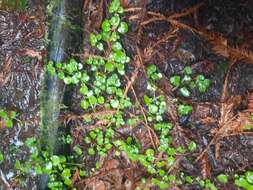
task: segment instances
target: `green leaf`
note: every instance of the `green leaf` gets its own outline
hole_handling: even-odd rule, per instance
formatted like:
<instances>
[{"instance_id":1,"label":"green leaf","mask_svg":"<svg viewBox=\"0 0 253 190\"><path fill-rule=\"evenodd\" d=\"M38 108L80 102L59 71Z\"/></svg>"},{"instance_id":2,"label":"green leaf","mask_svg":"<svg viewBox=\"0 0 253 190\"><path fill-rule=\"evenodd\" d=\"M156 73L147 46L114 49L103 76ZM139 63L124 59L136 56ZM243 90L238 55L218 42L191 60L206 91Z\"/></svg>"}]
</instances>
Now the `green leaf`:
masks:
<instances>
[{"instance_id":1,"label":"green leaf","mask_svg":"<svg viewBox=\"0 0 253 190\"><path fill-rule=\"evenodd\" d=\"M123 14L124 12L124 11L123 7L120 6L117 12L120 14Z\"/></svg>"},{"instance_id":2,"label":"green leaf","mask_svg":"<svg viewBox=\"0 0 253 190\"><path fill-rule=\"evenodd\" d=\"M198 75L196 78L196 82L199 82L205 80L205 77L202 75Z\"/></svg>"},{"instance_id":3,"label":"green leaf","mask_svg":"<svg viewBox=\"0 0 253 190\"><path fill-rule=\"evenodd\" d=\"M38 164L36 164L35 169L36 176L37 175L41 175L43 172L42 167Z\"/></svg>"},{"instance_id":4,"label":"green leaf","mask_svg":"<svg viewBox=\"0 0 253 190\"><path fill-rule=\"evenodd\" d=\"M110 101L110 103L113 109L114 108L118 108L120 102L118 101L120 100L115 99L117 100L113 99Z\"/></svg>"},{"instance_id":5,"label":"green leaf","mask_svg":"<svg viewBox=\"0 0 253 190\"><path fill-rule=\"evenodd\" d=\"M105 67L106 71L111 72L114 70L114 66L112 62L108 61L105 65Z\"/></svg>"},{"instance_id":6,"label":"green leaf","mask_svg":"<svg viewBox=\"0 0 253 190\"><path fill-rule=\"evenodd\" d=\"M113 16L110 20L110 24L114 27L117 27L119 25L120 21L120 17L117 15Z\"/></svg>"},{"instance_id":7,"label":"green leaf","mask_svg":"<svg viewBox=\"0 0 253 190\"><path fill-rule=\"evenodd\" d=\"M154 156L155 152L153 149L147 149L146 151L146 155L149 156Z\"/></svg>"},{"instance_id":8,"label":"green leaf","mask_svg":"<svg viewBox=\"0 0 253 190\"><path fill-rule=\"evenodd\" d=\"M158 111L158 106L157 106L153 104L152 104L148 106L150 114L151 113L152 114L156 114Z\"/></svg>"},{"instance_id":9,"label":"green leaf","mask_svg":"<svg viewBox=\"0 0 253 190\"><path fill-rule=\"evenodd\" d=\"M105 19L102 24L102 30L105 32L109 32L111 29L110 21L107 19Z\"/></svg>"},{"instance_id":10,"label":"green leaf","mask_svg":"<svg viewBox=\"0 0 253 190\"><path fill-rule=\"evenodd\" d=\"M244 177L240 177L240 178L235 180L235 184L239 187L245 188L245 190L252 190L253 189L253 185L250 184Z\"/></svg>"},{"instance_id":11,"label":"green leaf","mask_svg":"<svg viewBox=\"0 0 253 190\"><path fill-rule=\"evenodd\" d=\"M125 63L126 57L125 53L122 51L118 51L114 53L113 59L117 62L121 63Z\"/></svg>"},{"instance_id":12,"label":"green leaf","mask_svg":"<svg viewBox=\"0 0 253 190\"><path fill-rule=\"evenodd\" d=\"M9 119L5 119L5 123L6 127L11 128L13 125L13 121L12 120L8 118Z\"/></svg>"},{"instance_id":13,"label":"green leaf","mask_svg":"<svg viewBox=\"0 0 253 190\"><path fill-rule=\"evenodd\" d=\"M151 66L150 64L147 68L147 75L150 76L157 71L157 69L155 65L153 63Z\"/></svg>"},{"instance_id":14,"label":"green leaf","mask_svg":"<svg viewBox=\"0 0 253 190\"><path fill-rule=\"evenodd\" d=\"M8 118L8 116L6 112L7 111L5 111L2 109L0 109L0 117L4 119Z\"/></svg>"},{"instance_id":15,"label":"green leaf","mask_svg":"<svg viewBox=\"0 0 253 190\"><path fill-rule=\"evenodd\" d=\"M65 77L64 79L64 83L68 85L72 83L72 78L70 77Z\"/></svg>"},{"instance_id":16,"label":"green leaf","mask_svg":"<svg viewBox=\"0 0 253 190\"><path fill-rule=\"evenodd\" d=\"M31 148L35 145L36 139L33 137L29 138L27 138L25 142L25 145L30 148Z\"/></svg>"},{"instance_id":17,"label":"green leaf","mask_svg":"<svg viewBox=\"0 0 253 190\"><path fill-rule=\"evenodd\" d=\"M182 80L182 83L187 84L189 84L192 80L192 79L189 75L185 75Z\"/></svg>"},{"instance_id":18,"label":"green leaf","mask_svg":"<svg viewBox=\"0 0 253 190\"><path fill-rule=\"evenodd\" d=\"M128 32L128 24L125 22L121 22L118 28L118 32L122 34L124 34Z\"/></svg>"},{"instance_id":19,"label":"green leaf","mask_svg":"<svg viewBox=\"0 0 253 190\"><path fill-rule=\"evenodd\" d=\"M196 150L197 148L197 146L195 142L193 141L191 141L188 146L188 149L192 152Z\"/></svg>"},{"instance_id":20,"label":"green leaf","mask_svg":"<svg viewBox=\"0 0 253 190\"><path fill-rule=\"evenodd\" d=\"M77 145L73 147L73 149L77 155L80 155L78 156L82 155L82 149Z\"/></svg>"},{"instance_id":21,"label":"green leaf","mask_svg":"<svg viewBox=\"0 0 253 190\"><path fill-rule=\"evenodd\" d=\"M189 75L193 74L192 73L192 70L190 66L186 66L184 69L184 74Z\"/></svg>"},{"instance_id":22,"label":"green leaf","mask_svg":"<svg viewBox=\"0 0 253 190\"><path fill-rule=\"evenodd\" d=\"M63 65L61 64L63 63L56 63L56 68L61 69Z\"/></svg>"},{"instance_id":23,"label":"green leaf","mask_svg":"<svg viewBox=\"0 0 253 190\"><path fill-rule=\"evenodd\" d=\"M65 77L65 75L63 71L60 71L58 74L59 79L63 80Z\"/></svg>"},{"instance_id":24,"label":"green leaf","mask_svg":"<svg viewBox=\"0 0 253 190\"><path fill-rule=\"evenodd\" d=\"M225 184L228 182L228 176L224 174L219 174L217 177L217 179L220 183Z\"/></svg>"},{"instance_id":25,"label":"green leaf","mask_svg":"<svg viewBox=\"0 0 253 190\"><path fill-rule=\"evenodd\" d=\"M182 96L186 97L190 97L191 93L190 92L186 87L182 87L181 89L180 87L180 92Z\"/></svg>"},{"instance_id":26,"label":"green leaf","mask_svg":"<svg viewBox=\"0 0 253 190\"><path fill-rule=\"evenodd\" d=\"M90 78L88 74L86 73L82 73L82 76L81 81L85 83L86 82L88 82Z\"/></svg>"},{"instance_id":27,"label":"green leaf","mask_svg":"<svg viewBox=\"0 0 253 190\"><path fill-rule=\"evenodd\" d=\"M97 98L96 97L92 95L93 96L88 97L89 101L90 104L94 106L95 105L97 104Z\"/></svg>"},{"instance_id":28,"label":"green leaf","mask_svg":"<svg viewBox=\"0 0 253 190\"><path fill-rule=\"evenodd\" d=\"M247 171L245 174L245 176L246 178L249 183L253 184L253 171Z\"/></svg>"},{"instance_id":29,"label":"green leaf","mask_svg":"<svg viewBox=\"0 0 253 190\"><path fill-rule=\"evenodd\" d=\"M186 176L185 179L186 182L190 184L194 183L193 182L193 180L191 176Z\"/></svg>"},{"instance_id":30,"label":"green leaf","mask_svg":"<svg viewBox=\"0 0 253 190\"><path fill-rule=\"evenodd\" d=\"M112 33L109 40L113 42L116 42L119 38L120 40L120 37L118 33L116 32L112 32Z\"/></svg>"},{"instance_id":31,"label":"green leaf","mask_svg":"<svg viewBox=\"0 0 253 190\"><path fill-rule=\"evenodd\" d=\"M181 104L180 106L179 104L178 111L179 115L183 116L187 115L191 113L193 108L191 108L193 107L189 105L185 105Z\"/></svg>"},{"instance_id":32,"label":"green leaf","mask_svg":"<svg viewBox=\"0 0 253 190\"><path fill-rule=\"evenodd\" d=\"M81 103L81 107L85 110L87 110L89 106L89 102L85 100L82 100Z\"/></svg>"},{"instance_id":33,"label":"green leaf","mask_svg":"<svg viewBox=\"0 0 253 190\"><path fill-rule=\"evenodd\" d=\"M44 170L45 173L48 174L52 173L52 170L53 166L52 162L48 162L45 167Z\"/></svg>"},{"instance_id":34,"label":"green leaf","mask_svg":"<svg viewBox=\"0 0 253 190\"><path fill-rule=\"evenodd\" d=\"M112 13L117 12L120 6L120 0L112 0L111 4L109 6L109 13Z\"/></svg>"},{"instance_id":35,"label":"green leaf","mask_svg":"<svg viewBox=\"0 0 253 190\"><path fill-rule=\"evenodd\" d=\"M122 63L118 63L117 65L116 63L117 70L120 75L124 75L125 73L125 65Z\"/></svg>"},{"instance_id":36,"label":"green leaf","mask_svg":"<svg viewBox=\"0 0 253 190\"><path fill-rule=\"evenodd\" d=\"M52 162L53 166L56 166L60 165L61 162L59 156L55 155L51 157Z\"/></svg>"},{"instance_id":37,"label":"green leaf","mask_svg":"<svg viewBox=\"0 0 253 190\"><path fill-rule=\"evenodd\" d=\"M114 44L113 42L112 49L116 52L122 50L122 46L120 42L115 42Z\"/></svg>"},{"instance_id":38,"label":"green leaf","mask_svg":"<svg viewBox=\"0 0 253 190\"><path fill-rule=\"evenodd\" d=\"M56 73L56 71L53 65L53 62L51 61L50 60L46 67L47 70L53 77Z\"/></svg>"},{"instance_id":39,"label":"green leaf","mask_svg":"<svg viewBox=\"0 0 253 190\"><path fill-rule=\"evenodd\" d=\"M105 100L103 96L100 96L98 99L98 103L100 104L104 104Z\"/></svg>"},{"instance_id":40,"label":"green leaf","mask_svg":"<svg viewBox=\"0 0 253 190\"><path fill-rule=\"evenodd\" d=\"M150 105L152 101L151 98L150 98L146 95L144 95L144 102L146 105Z\"/></svg>"},{"instance_id":41,"label":"green leaf","mask_svg":"<svg viewBox=\"0 0 253 190\"><path fill-rule=\"evenodd\" d=\"M103 51L104 50L104 46L103 43L99 42L96 46L100 51Z\"/></svg>"},{"instance_id":42,"label":"green leaf","mask_svg":"<svg viewBox=\"0 0 253 190\"><path fill-rule=\"evenodd\" d=\"M88 154L92 156L93 155L95 155L95 150L93 148L89 148L88 150Z\"/></svg>"},{"instance_id":43,"label":"green leaf","mask_svg":"<svg viewBox=\"0 0 253 190\"><path fill-rule=\"evenodd\" d=\"M87 175L85 171L80 169L79 171L79 175L82 177L83 177Z\"/></svg>"},{"instance_id":44,"label":"green leaf","mask_svg":"<svg viewBox=\"0 0 253 190\"><path fill-rule=\"evenodd\" d=\"M174 164L174 160L175 160L173 156L169 156L167 160L168 162L168 166L172 166Z\"/></svg>"},{"instance_id":45,"label":"green leaf","mask_svg":"<svg viewBox=\"0 0 253 190\"><path fill-rule=\"evenodd\" d=\"M80 89L80 93L84 95L87 95L89 90L87 86L84 84L83 83Z\"/></svg>"},{"instance_id":46,"label":"green leaf","mask_svg":"<svg viewBox=\"0 0 253 190\"><path fill-rule=\"evenodd\" d=\"M181 77L177 75L174 76L170 78L170 82L173 86L178 87L180 85L181 81Z\"/></svg>"}]
</instances>

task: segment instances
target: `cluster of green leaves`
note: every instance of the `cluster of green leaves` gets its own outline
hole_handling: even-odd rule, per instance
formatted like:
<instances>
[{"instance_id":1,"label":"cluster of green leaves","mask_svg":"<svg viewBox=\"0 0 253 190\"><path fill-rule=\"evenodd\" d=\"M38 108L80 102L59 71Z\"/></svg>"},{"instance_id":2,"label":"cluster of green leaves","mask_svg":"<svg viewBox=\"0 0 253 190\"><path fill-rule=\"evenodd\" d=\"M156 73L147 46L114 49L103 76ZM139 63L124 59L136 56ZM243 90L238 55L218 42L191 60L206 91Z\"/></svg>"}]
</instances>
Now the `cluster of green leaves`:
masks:
<instances>
[{"instance_id":1,"label":"cluster of green leaves","mask_svg":"<svg viewBox=\"0 0 253 190\"><path fill-rule=\"evenodd\" d=\"M141 143L135 138L130 136L125 139L116 135L115 131L122 126L126 124L134 127L139 119L143 121L138 123L145 123L146 118L142 116L135 118L127 118L125 110L133 107L129 97L124 94L124 88L123 75L125 75L125 64L129 63L130 59L126 54L120 40L122 34L128 33L128 26L126 22L122 21L121 17L124 11L120 4L120 0L113 0L109 6L110 18L106 18L102 23L100 33L91 33L89 38L90 44L98 54L88 57L83 65L72 59L67 63L57 63L49 62L47 69L52 75L56 75L68 85L79 85L83 98L79 105L86 111L97 111L97 108L103 108L111 110L115 110L115 114L104 117L97 117L97 119L110 121L105 130L97 128L88 132L88 134L84 137L84 141L88 146L87 152L89 156L99 155L100 156L106 156L113 148L114 156L120 156L123 152L130 160L143 166L152 177L152 184L162 189L167 188L173 183L183 184L176 177L167 172L173 165L177 155L184 154L188 151L193 153L197 148L196 142L192 141L185 147L181 146L177 147L173 147L172 142L173 140L170 132L173 126L165 118L165 113L167 109L165 97L160 95L156 96L156 91L155 82L162 78L162 74L160 73L155 65L148 65L146 72L148 79L148 85L149 95L144 95L145 111L147 117L148 125L152 127L158 136L159 144L157 148L146 147L142 147ZM188 115L192 110L191 105L179 105L178 111L181 116ZM78 144L73 148L77 155L83 155L83 151ZM94 118L87 117L85 120L86 124L94 122ZM183 181L192 182L191 176L185 176ZM185 68L186 75L191 75L189 68ZM195 81L197 87L201 80ZM157 159L158 155L163 155L161 159ZM70 141L64 138L64 141Z\"/></svg>"},{"instance_id":2,"label":"cluster of green leaves","mask_svg":"<svg viewBox=\"0 0 253 190\"><path fill-rule=\"evenodd\" d=\"M185 116L190 114L191 113L193 108L192 107L191 105L181 104L179 105L177 110L179 115L181 116Z\"/></svg>"},{"instance_id":3,"label":"cluster of green leaves","mask_svg":"<svg viewBox=\"0 0 253 190\"><path fill-rule=\"evenodd\" d=\"M11 111L9 112L3 109L0 109L0 120L1 120L3 121L3 125L9 128L11 128L13 125L13 121L16 117L16 113L15 111ZM1 124L0 126L1 128Z\"/></svg>"},{"instance_id":4,"label":"cluster of green leaves","mask_svg":"<svg viewBox=\"0 0 253 190\"><path fill-rule=\"evenodd\" d=\"M190 66L186 66L183 71L184 75L183 76L177 75L175 75L170 78L170 82L173 86L177 88L182 96L187 97L187 98L191 96L191 91L188 89L192 89L197 88L200 93L205 93L210 85L211 84L210 80L205 78L203 74L202 76L201 74L196 76L194 80L192 77L192 70Z\"/></svg>"},{"instance_id":5,"label":"cluster of green leaves","mask_svg":"<svg viewBox=\"0 0 253 190\"><path fill-rule=\"evenodd\" d=\"M235 185L245 190L252 190L253 188L253 171L246 171L244 174L240 175L235 175L235 182L234 180Z\"/></svg>"},{"instance_id":6,"label":"cluster of green leaves","mask_svg":"<svg viewBox=\"0 0 253 190\"><path fill-rule=\"evenodd\" d=\"M90 33L90 43L92 47L96 47L101 53L105 53L105 45L108 44L112 47L108 57L105 58L101 56L90 56L86 61L84 70L83 65L72 59L67 64L57 63L55 64L51 62L47 65L47 69L53 76L56 72L58 76L62 80L67 84L80 84L80 92L84 97L81 103L81 107L85 110L91 108L95 110L96 106L103 105L107 108L118 109L127 107L131 105L130 99L124 97L120 76L125 75L125 63L129 63L130 59L126 54L120 41L120 34L125 34L128 30L128 26L126 22L120 20L123 10L118 0L113 0L109 6L110 12L112 14L111 18L105 19L102 24L101 29L101 33L98 34ZM109 101L105 102L107 98Z\"/></svg>"},{"instance_id":7,"label":"cluster of green leaves","mask_svg":"<svg viewBox=\"0 0 253 190\"><path fill-rule=\"evenodd\" d=\"M199 179L198 177L197 181L201 187L211 190L218 190L216 186L214 184L210 179Z\"/></svg>"},{"instance_id":8,"label":"cluster of green leaves","mask_svg":"<svg viewBox=\"0 0 253 190\"><path fill-rule=\"evenodd\" d=\"M156 81L162 78L162 74L158 72L158 70L156 66L152 64L153 65L149 65L147 68L147 74L148 78L153 79L151 80Z\"/></svg>"},{"instance_id":9,"label":"cluster of green leaves","mask_svg":"<svg viewBox=\"0 0 253 190\"><path fill-rule=\"evenodd\" d=\"M17 160L15 163L15 168L19 175L29 175L33 174L38 175L45 174L49 175L49 179L48 186L51 190L66 189L72 186L71 177L74 171L78 170L83 173L82 167L74 164L74 157L78 157L82 154L82 150L77 147L74 147L74 155L67 156L59 155L51 155L46 151L40 151L39 147L37 143L36 138L28 138L25 142L25 146L29 149L31 154L29 159L24 162Z\"/></svg>"},{"instance_id":10,"label":"cluster of green leaves","mask_svg":"<svg viewBox=\"0 0 253 190\"><path fill-rule=\"evenodd\" d=\"M110 126L105 131L101 129L95 129L89 132L87 136L84 139L84 143L88 144L89 147L87 151L88 155L92 156L96 154L100 156L105 156L110 151L113 146L112 141L114 134L113 126L119 127L125 124L123 110L131 106L131 102L129 98L124 95L124 88L121 77L125 74L125 64L129 62L130 58L126 54L120 41L121 35L128 32L128 26L126 22L122 21L121 17L124 11L120 4L120 0L113 0L109 6L109 12L111 13L111 17L106 19L102 22L100 33L91 33L89 39L91 47L95 47L98 55L91 56L82 64L73 59L66 63L53 63L51 60L46 67L47 71L52 75L56 75L63 80L66 85L80 85L80 93L83 97L79 105L86 111L96 111L99 106L106 108L104 109L117 110L114 115L103 118L97 118L100 119L105 119L110 121ZM79 155L82 155L82 150L80 146L76 145L73 150ZM86 123L92 122L90 118L85 118ZM68 139L64 138L63 141L69 141ZM104 57L100 55L109 55Z\"/></svg>"},{"instance_id":11,"label":"cluster of green leaves","mask_svg":"<svg viewBox=\"0 0 253 190\"><path fill-rule=\"evenodd\" d=\"M88 137L87 135L84 139L85 143L89 144L90 146L90 148L88 150L88 154L91 156L95 155L96 153L101 156L103 156L107 155L108 152L113 146L111 142L112 137L113 139L114 134L114 130L111 128L107 128L105 132L98 128L89 132Z\"/></svg>"},{"instance_id":12,"label":"cluster of green leaves","mask_svg":"<svg viewBox=\"0 0 253 190\"><path fill-rule=\"evenodd\" d=\"M159 122L163 120L163 114L164 114L166 110L166 106L165 97L163 96L159 96L149 97L148 95L144 95L144 102L148 109L148 118L147 118L149 122L155 121Z\"/></svg>"}]
</instances>

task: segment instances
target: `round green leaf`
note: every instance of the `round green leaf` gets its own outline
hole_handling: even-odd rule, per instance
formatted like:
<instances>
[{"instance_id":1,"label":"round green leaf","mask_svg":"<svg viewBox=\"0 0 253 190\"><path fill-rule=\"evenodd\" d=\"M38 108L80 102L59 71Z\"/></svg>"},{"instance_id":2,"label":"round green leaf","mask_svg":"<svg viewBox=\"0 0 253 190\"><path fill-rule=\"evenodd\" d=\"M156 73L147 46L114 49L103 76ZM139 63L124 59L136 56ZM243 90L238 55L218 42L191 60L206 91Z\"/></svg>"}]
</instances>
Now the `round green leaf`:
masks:
<instances>
[{"instance_id":1,"label":"round green leaf","mask_svg":"<svg viewBox=\"0 0 253 190\"><path fill-rule=\"evenodd\" d=\"M189 97L191 94L189 90L185 87L183 87L181 88L180 89L181 96L182 95L185 97Z\"/></svg>"},{"instance_id":2,"label":"round green leaf","mask_svg":"<svg viewBox=\"0 0 253 190\"><path fill-rule=\"evenodd\" d=\"M114 108L118 108L119 104L119 100L115 99L117 100L114 99L110 101L110 103L113 109Z\"/></svg>"},{"instance_id":3,"label":"round green leaf","mask_svg":"<svg viewBox=\"0 0 253 190\"><path fill-rule=\"evenodd\" d=\"M228 178L227 175L223 174L221 174L217 176L217 179L220 183L224 184L228 182Z\"/></svg>"},{"instance_id":4,"label":"round green leaf","mask_svg":"<svg viewBox=\"0 0 253 190\"><path fill-rule=\"evenodd\" d=\"M125 22L121 22L118 28L118 32L122 34L124 34L128 32L128 24Z\"/></svg>"},{"instance_id":5,"label":"round green leaf","mask_svg":"<svg viewBox=\"0 0 253 190\"><path fill-rule=\"evenodd\" d=\"M85 100L82 100L81 103L81 107L85 110L87 110L89 106L89 102Z\"/></svg>"},{"instance_id":6,"label":"round green leaf","mask_svg":"<svg viewBox=\"0 0 253 190\"><path fill-rule=\"evenodd\" d=\"M110 21L107 19L103 21L102 26L102 30L105 32L109 32L111 29Z\"/></svg>"},{"instance_id":7,"label":"round green leaf","mask_svg":"<svg viewBox=\"0 0 253 190\"><path fill-rule=\"evenodd\" d=\"M114 66L112 62L108 61L105 65L105 69L106 71L111 72L114 70Z\"/></svg>"}]
</instances>

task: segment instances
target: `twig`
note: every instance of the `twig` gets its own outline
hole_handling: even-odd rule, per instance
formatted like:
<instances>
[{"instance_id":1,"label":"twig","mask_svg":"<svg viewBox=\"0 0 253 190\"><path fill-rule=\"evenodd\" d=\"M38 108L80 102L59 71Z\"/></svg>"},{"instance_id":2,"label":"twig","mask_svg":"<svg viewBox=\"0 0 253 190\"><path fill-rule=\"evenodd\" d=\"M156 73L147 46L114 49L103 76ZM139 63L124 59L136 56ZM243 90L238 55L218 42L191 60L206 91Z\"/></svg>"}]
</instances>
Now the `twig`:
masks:
<instances>
[{"instance_id":1,"label":"twig","mask_svg":"<svg viewBox=\"0 0 253 190\"><path fill-rule=\"evenodd\" d=\"M7 189L5 190L12 190L11 186L6 179L4 174L0 168L0 177L2 178L0 178L6 187Z\"/></svg>"},{"instance_id":2,"label":"twig","mask_svg":"<svg viewBox=\"0 0 253 190\"><path fill-rule=\"evenodd\" d=\"M149 127L146 115L144 110L141 104L138 99L134 89L131 85L131 88L135 97L136 100L141 110L142 114L144 118L145 123L144 126L147 127L149 135L153 148L156 149L158 143L155 143L154 139L153 139L152 133L153 133L154 134L156 138L156 142L159 142L159 140L155 133L151 128L152 127ZM151 130L152 132L151 134Z\"/></svg>"}]
</instances>

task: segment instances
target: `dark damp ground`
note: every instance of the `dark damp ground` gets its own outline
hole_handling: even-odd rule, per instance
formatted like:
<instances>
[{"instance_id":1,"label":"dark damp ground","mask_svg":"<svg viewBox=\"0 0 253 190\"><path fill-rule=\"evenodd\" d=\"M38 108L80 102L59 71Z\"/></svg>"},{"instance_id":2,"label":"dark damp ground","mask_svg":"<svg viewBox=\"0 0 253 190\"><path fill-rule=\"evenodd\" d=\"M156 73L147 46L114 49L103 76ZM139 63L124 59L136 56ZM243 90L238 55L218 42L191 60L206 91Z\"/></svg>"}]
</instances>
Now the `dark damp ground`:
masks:
<instances>
[{"instance_id":1,"label":"dark damp ground","mask_svg":"<svg viewBox=\"0 0 253 190\"><path fill-rule=\"evenodd\" d=\"M15 187L19 177L17 177L13 166L16 160L22 161L27 153L22 146L26 138L29 137L36 136L39 123L39 97L41 86L43 72L42 68L43 64L43 57L45 52L43 39L45 34L44 29L44 13L42 9L44 5L41 5L38 0L29 3L29 7L26 12L20 11L8 10L0 10L0 107L6 108L17 112L20 122L16 122L13 128L9 129L4 128L0 128L0 148L4 155L5 159L4 163L0 164L0 168L9 184ZM20 184L16 186L25 189L34 189L34 180L29 180L25 180L23 185ZM8 188L4 184L2 177L0 180L0 190L5 190Z\"/></svg>"},{"instance_id":2,"label":"dark damp ground","mask_svg":"<svg viewBox=\"0 0 253 190\"><path fill-rule=\"evenodd\" d=\"M20 148L26 137L36 136L39 123L39 98L42 81L42 68L45 49L43 45L43 39L45 34L43 5L38 3L30 4L27 12L17 11L0 11L0 106L17 111L18 117L22 122L11 129L0 129L0 148L6 156L5 162L0 164L0 168L9 184L18 189L28 189L21 184L17 184L13 167L14 161L25 159L26 151ZM224 83L228 70L229 60L215 53L206 39L188 30L180 29L176 32L174 37L156 46L149 57L148 49L166 34L173 27L166 22L162 21L151 23L139 30L139 23L148 19L144 11L125 14L130 24L130 33L124 39L124 45L132 59L136 54L136 47L140 48L144 57L145 64L156 64L165 77L169 78L175 73L181 73L185 64L192 66L194 75L201 73L212 80L212 84L208 92L202 95L194 91L190 102L194 107L194 111L189 118L179 118L181 132L179 142L183 142L193 138L198 145L200 153L208 146L217 130L222 116L221 109L222 103L221 98L224 88ZM228 44L232 46L239 45L249 50L253 50L253 2L249 0L234 1L226 0L210 1L205 3L197 12L191 15L178 20L196 28L204 28L221 34L228 39ZM178 167L189 175L196 177L207 177L212 179L220 173L227 173L232 175L253 168L253 138L251 134L241 133L235 135L221 136L214 144L209 147L200 162L195 162L199 154L192 154L190 159L182 158ZM235 114L247 107L248 96L253 90L253 64L249 64L239 60L231 69L228 78L228 98L234 96L239 97L237 103L231 111ZM188 1L162 0L130 1L124 1L127 7L145 7L147 11L157 12L168 16L193 6L200 2L196 0ZM126 175L121 173L112 173L110 183L106 177L99 179L97 183L109 189L128 189ZM74 93L73 98L73 104L70 108L71 113L80 114L78 107L80 97ZM146 84L144 75L140 75L135 85L136 90L141 93ZM232 182L224 186L217 185L219 189L231 190L236 189ZM196 185L185 185L180 188L186 190L202 189ZM36 188L33 179L27 179L23 184ZM4 186L0 177L0 190L6 190ZM130 19L133 14L139 14L139 19ZM167 95L173 98L177 95L169 91ZM120 161L114 160L114 165L120 165ZM97 26L87 24L86 28ZM129 65L129 73L133 67ZM95 8L99 9L98 1ZM89 163L94 164L92 158ZM88 9L94 9L88 5Z\"/></svg>"}]
</instances>

